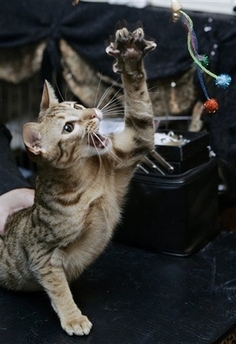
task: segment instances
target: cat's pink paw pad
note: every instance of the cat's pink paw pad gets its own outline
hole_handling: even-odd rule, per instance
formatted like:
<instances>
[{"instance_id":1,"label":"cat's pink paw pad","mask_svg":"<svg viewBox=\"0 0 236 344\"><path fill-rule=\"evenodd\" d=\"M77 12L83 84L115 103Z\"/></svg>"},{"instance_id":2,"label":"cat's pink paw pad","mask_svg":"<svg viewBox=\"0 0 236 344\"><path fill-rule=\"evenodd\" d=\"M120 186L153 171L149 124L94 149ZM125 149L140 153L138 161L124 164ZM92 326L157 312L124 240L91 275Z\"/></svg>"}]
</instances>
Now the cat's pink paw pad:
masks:
<instances>
[{"instance_id":1,"label":"cat's pink paw pad","mask_svg":"<svg viewBox=\"0 0 236 344\"><path fill-rule=\"evenodd\" d=\"M87 335L90 333L92 326L92 324L86 316L81 315L79 318L71 320L62 325L63 329L67 332L68 335L73 336L71 335L76 335L80 336Z\"/></svg>"}]
</instances>

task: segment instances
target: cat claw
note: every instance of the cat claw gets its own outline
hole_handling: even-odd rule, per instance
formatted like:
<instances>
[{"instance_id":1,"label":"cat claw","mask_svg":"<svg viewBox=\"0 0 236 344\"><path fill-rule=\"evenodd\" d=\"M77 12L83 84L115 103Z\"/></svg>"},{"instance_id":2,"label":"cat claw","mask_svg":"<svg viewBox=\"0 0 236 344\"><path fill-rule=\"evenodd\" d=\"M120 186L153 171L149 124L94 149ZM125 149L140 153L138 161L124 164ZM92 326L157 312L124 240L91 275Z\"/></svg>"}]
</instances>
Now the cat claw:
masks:
<instances>
[{"instance_id":1,"label":"cat claw","mask_svg":"<svg viewBox=\"0 0 236 344\"><path fill-rule=\"evenodd\" d=\"M139 28L132 32L129 32L124 26L124 28L117 30L115 34L115 41L111 43L106 49L106 52L114 57L116 61L113 67L114 72L126 72L129 74L136 70L140 67L139 63L147 52L155 49L156 43L152 41L144 40L144 32L142 28Z\"/></svg>"},{"instance_id":2,"label":"cat claw","mask_svg":"<svg viewBox=\"0 0 236 344\"><path fill-rule=\"evenodd\" d=\"M128 32L127 28L123 27L125 28L117 30L115 35L116 41L121 41L124 40L122 41L126 40L127 41L129 37L129 30Z\"/></svg>"}]
</instances>

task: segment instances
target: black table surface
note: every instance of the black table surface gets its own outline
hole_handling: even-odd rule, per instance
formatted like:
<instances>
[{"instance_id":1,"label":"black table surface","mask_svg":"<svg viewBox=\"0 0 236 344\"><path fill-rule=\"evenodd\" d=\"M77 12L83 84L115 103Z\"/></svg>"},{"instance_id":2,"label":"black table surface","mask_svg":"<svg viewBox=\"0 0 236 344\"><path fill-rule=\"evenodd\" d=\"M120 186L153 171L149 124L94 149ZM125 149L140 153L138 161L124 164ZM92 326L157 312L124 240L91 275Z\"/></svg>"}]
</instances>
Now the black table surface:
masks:
<instances>
[{"instance_id":1,"label":"black table surface","mask_svg":"<svg viewBox=\"0 0 236 344\"><path fill-rule=\"evenodd\" d=\"M199 252L189 257L177 257L146 251L136 248L112 242L102 255L71 287L76 303L93 323L93 328L89 336L82 337L68 336L61 328L57 316L52 309L47 295L43 292L32 293L12 292L0 288L0 342L6 344L70 344L74 343L113 344L170 344L193 344L218 343L236 328L236 233L226 232L221 232L214 240Z\"/></svg>"}]
</instances>

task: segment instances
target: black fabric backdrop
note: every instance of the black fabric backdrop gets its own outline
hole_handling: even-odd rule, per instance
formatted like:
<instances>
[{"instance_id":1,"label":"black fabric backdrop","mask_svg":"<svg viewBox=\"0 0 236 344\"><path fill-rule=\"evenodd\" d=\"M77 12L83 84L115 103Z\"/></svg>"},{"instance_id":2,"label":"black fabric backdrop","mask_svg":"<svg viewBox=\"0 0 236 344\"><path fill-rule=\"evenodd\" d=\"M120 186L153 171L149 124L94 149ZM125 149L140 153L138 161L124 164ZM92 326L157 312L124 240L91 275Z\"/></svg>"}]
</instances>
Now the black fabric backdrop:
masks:
<instances>
[{"instance_id":1,"label":"black fabric backdrop","mask_svg":"<svg viewBox=\"0 0 236 344\"><path fill-rule=\"evenodd\" d=\"M81 2L76 6L72 6L72 0L22 0L10 1L0 0L0 48L12 48L37 42L47 39L47 48L45 52L43 64L44 77L50 78L47 74L52 68L60 70L60 59L58 45L58 39L63 38L80 54L85 58L98 70L104 74L113 77L110 57L106 55L104 49L105 43L115 30L117 22L124 19L129 23L134 24L141 20L147 36L156 40L158 47L152 54L148 55L146 60L147 74L149 80L167 77L185 71L191 66L192 62L187 50L186 37L186 30L181 22L173 23L171 19L171 10L167 9L150 7L143 9L138 9L125 6L111 5L104 3L91 3ZM205 115L204 120L208 123L212 138L212 147L221 159L227 161L227 165L236 173L236 133L235 98L236 86L235 82L236 68L236 21L234 16L230 16L186 11L192 17L199 44L199 52L208 55L210 59L210 70L217 74L226 73L230 74L232 78L232 85L226 90L219 90L213 85L210 91L210 96L218 99L220 106L219 110L214 115Z\"/></svg>"},{"instance_id":2,"label":"black fabric backdrop","mask_svg":"<svg viewBox=\"0 0 236 344\"><path fill-rule=\"evenodd\" d=\"M0 162L1 160L0 167L0 195L1 195L11 190L18 188L29 188L30 186L21 174L15 162L9 143L11 139L11 134L4 126L0 124Z\"/></svg>"}]
</instances>

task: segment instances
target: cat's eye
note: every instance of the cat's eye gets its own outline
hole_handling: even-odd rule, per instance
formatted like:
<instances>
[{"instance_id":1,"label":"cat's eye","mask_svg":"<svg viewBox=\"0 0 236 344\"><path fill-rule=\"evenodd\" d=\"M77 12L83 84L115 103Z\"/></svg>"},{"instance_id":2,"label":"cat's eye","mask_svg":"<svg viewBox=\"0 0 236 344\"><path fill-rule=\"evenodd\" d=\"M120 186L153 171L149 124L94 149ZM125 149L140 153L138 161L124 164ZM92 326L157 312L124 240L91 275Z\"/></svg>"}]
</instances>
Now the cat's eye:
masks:
<instances>
[{"instance_id":1,"label":"cat's eye","mask_svg":"<svg viewBox=\"0 0 236 344\"><path fill-rule=\"evenodd\" d=\"M80 110L84 110L85 108L83 105L76 103L75 102L74 107L75 109Z\"/></svg>"},{"instance_id":2,"label":"cat's eye","mask_svg":"<svg viewBox=\"0 0 236 344\"><path fill-rule=\"evenodd\" d=\"M67 133L65 134L70 133L74 130L74 126L73 123L69 123L69 122L65 124L63 128L63 133Z\"/></svg>"}]
</instances>

